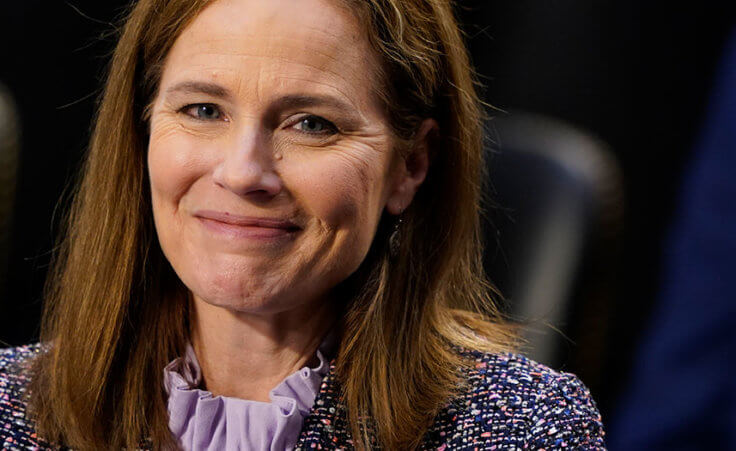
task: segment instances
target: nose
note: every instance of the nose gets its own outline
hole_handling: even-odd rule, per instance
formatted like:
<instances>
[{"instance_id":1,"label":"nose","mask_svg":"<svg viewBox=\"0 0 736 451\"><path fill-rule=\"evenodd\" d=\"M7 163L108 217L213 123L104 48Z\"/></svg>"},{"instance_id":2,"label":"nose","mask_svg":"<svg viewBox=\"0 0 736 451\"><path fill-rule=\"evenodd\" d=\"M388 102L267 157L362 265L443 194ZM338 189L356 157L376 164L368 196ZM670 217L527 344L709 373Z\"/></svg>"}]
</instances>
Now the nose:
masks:
<instances>
[{"instance_id":1,"label":"nose","mask_svg":"<svg viewBox=\"0 0 736 451\"><path fill-rule=\"evenodd\" d=\"M282 182L274 167L274 159L272 147L264 133L260 132L253 127L246 130L234 137L224 150L222 159L216 167L213 174L214 181L217 185L241 196L254 194L270 196L276 196L282 189Z\"/></svg>"}]
</instances>

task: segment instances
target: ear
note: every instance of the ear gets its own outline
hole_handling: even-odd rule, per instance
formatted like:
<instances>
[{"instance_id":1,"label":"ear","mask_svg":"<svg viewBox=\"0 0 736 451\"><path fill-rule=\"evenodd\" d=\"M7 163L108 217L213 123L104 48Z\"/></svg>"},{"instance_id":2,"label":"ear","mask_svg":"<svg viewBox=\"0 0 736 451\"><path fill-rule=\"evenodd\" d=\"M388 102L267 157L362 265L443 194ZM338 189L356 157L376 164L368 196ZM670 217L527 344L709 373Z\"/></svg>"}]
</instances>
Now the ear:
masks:
<instances>
[{"instance_id":1,"label":"ear","mask_svg":"<svg viewBox=\"0 0 736 451\"><path fill-rule=\"evenodd\" d=\"M393 175L393 180L386 204L386 209L390 214L399 215L407 208L412 201L415 194L426 177L428 171L430 150L433 138L439 130L437 122L430 118L424 120L420 125L413 139L410 151L407 155L397 156L398 160Z\"/></svg>"}]
</instances>

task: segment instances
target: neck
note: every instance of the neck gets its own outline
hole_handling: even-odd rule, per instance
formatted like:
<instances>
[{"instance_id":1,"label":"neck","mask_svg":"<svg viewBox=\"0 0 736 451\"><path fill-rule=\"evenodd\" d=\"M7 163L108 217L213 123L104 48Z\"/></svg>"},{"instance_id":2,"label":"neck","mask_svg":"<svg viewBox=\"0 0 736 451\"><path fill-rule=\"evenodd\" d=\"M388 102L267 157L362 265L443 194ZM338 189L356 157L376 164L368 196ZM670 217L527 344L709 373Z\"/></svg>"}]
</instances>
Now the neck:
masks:
<instances>
[{"instance_id":1,"label":"neck","mask_svg":"<svg viewBox=\"0 0 736 451\"><path fill-rule=\"evenodd\" d=\"M201 367L204 387L215 396L219 395L268 402L270 391L288 376L306 365L315 366L317 361L315 353L333 323L332 309L328 302L308 305L284 312L264 314L245 313L209 304L193 295L192 310L192 344Z\"/></svg>"}]
</instances>

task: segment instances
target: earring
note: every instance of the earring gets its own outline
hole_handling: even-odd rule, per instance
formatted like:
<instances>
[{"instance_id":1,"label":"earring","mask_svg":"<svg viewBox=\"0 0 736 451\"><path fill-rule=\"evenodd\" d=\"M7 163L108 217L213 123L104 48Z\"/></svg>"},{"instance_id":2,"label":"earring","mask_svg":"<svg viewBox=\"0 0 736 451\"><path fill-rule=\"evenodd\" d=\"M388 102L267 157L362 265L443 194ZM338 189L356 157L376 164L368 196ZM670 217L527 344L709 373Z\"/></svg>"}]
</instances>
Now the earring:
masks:
<instances>
[{"instance_id":1,"label":"earring","mask_svg":"<svg viewBox=\"0 0 736 451\"><path fill-rule=\"evenodd\" d=\"M394 224L394 227L389 238L389 246L390 254L391 258L396 258L398 255L400 247L400 238L401 240L400 231L400 227L403 222L403 220L400 216Z\"/></svg>"}]
</instances>

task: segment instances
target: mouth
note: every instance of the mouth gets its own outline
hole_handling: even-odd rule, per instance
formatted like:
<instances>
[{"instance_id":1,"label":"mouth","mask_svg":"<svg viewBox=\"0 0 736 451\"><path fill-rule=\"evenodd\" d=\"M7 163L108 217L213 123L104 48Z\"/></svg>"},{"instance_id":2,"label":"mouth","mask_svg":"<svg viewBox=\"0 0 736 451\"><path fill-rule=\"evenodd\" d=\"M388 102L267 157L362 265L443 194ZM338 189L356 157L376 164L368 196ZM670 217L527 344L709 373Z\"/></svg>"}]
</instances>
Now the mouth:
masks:
<instances>
[{"instance_id":1,"label":"mouth","mask_svg":"<svg viewBox=\"0 0 736 451\"><path fill-rule=\"evenodd\" d=\"M227 212L207 210L198 210L193 215L208 229L216 233L228 235L233 238L246 239L270 239L290 237L294 235L302 229L301 227L289 219L277 217L257 217L245 216Z\"/></svg>"}]
</instances>

